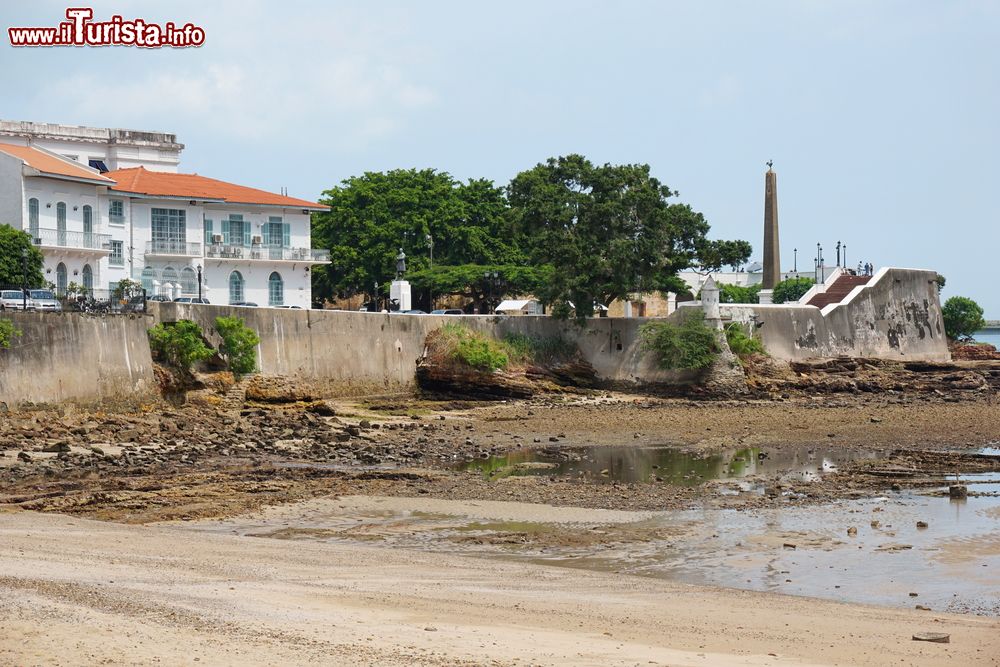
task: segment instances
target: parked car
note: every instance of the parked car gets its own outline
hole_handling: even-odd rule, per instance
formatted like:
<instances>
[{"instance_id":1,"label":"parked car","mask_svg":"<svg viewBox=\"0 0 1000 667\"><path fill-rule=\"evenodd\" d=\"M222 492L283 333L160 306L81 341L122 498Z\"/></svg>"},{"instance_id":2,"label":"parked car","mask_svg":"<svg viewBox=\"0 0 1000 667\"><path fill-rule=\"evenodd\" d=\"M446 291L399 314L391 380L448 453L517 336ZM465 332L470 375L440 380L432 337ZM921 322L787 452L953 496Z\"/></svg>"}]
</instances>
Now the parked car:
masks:
<instances>
[{"instance_id":1,"label":"parked car","mask_svg":"<svg viewBox=\"0 0 1000 667\"><path fill-rule=\"evenodd\" d=\"M174 303L206 304L207 306L210 302L207 298L189 297L178 297L173 300Z\"/></svg>"},{"instance_id":2,"label":"parked car","mask_svg":"<svg viewBox=\"0 0 1000 667\"><path fill-rule=\"evenodd\" d=\"M409 309L411 310L396 311L401 314L424 315L428 313L419 309Z\"/></svg>"},{"instance_id":3,"label":"parked car","mask_svg":"<svg viewBox=\"0 0 1000 667\"><path fill-rule=\"evenodd\" d=\"M148 301L163 302L169 302L172 300L168 296L164 295L155 295L147 298Z\"/></svg>"},{"instance_id":4,"label":"parked car","mask_svg":"<svg viewBox=\"0 0 1000 667\"><path fill-rule=\"evenodd\" d=\"M289 309L302 309L302 307L297 305L278 305L273 307L276 307L274 308Z\"/></svg>"},{"instance_id":5,"label":"parked car","mask_svg":"<svg viewBox=\"0 0 1000 667\"><path fill-rule=\"evenodd\" d=\"M46 312L62 312L62 304L51 290L41 289L29 290L30 300L36 310Z\"/></svg>"},{"instance_id":6,"label":"parked car","mask_svg":"<svg viewBox=\"0 0 1000 667\"><path fill-rule=\"evenodd\" d=\"M34 304L31 298L27 298L26 309L25 306L25 292L19 290L4 290L0 291L0 310L34 310Z\"/></svg>"},{"instance_id":7,"label":"parked car","mask_svg":"<svg viewBox=\"0 0 1000 667\"><path fill-rule=\"evenodd\" d=\"M432 310L430 314L435 315L464 315L465 313L460 309L436 309Z\"/></svg>"},{"instance_id":8,"label":"parked car","mask_svg":"<svg viewBox=\"0 0 1000 667\"><path fill-rule=\"evenodd\" d=\"M258 303L246 301L242 301L240 302L235 302L229 305L233 306L246 307L258 307Z\"/></svg>"}]
</instances>

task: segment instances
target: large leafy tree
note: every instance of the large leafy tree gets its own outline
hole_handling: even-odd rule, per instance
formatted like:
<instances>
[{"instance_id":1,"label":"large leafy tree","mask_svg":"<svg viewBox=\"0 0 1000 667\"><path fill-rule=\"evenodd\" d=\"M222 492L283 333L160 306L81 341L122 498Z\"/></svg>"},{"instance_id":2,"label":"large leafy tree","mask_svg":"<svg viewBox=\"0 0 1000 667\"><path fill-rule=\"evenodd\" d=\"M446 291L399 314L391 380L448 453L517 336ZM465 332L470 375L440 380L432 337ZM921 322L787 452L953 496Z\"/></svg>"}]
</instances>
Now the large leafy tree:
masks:
<instances>
[{"instance_id":1,"label":"large leafy tree","mask_svg":"<svg viewBox=\"0 0 1000 667\"><path fill-rule=\"evenodd\" d=\"M974 333L985 327L984 311L975 301L969 298L960 296L953 296L948 299L942 307L942 316L947 337L952 340L968 339L972 337Z\"/></svg>"},{"instance_id":2,"label":"large leafy tree","mask_svg":"<svg viewBox=\"0 0 1000 667\"><path fill-rule=\"evenodd\" d=\"M752 245L744 240L706 240L698 243L697 250L698 259L697 263L699 268L706 273L718 272L725 266L730 266L733 271L738 270L740 266L747 262L752 252Z\"/></svg>"},{"instance_id":3,"label":"large leafy tree","mask_svg":"<svg viewBox=\"0 0 1000 667\"><path fill-rule=\"evenodd\" d=\"M351 178L324 193L323 203L332 207L329 212L315 215L313 223L313 235L317 242L331 249L331 265L314 272L314 291L321 297L371 293L376 282L384 292L384 285L395 276L396 257L401 247L407 256L408 276L444 271L450 266L473 265L518 264L522 259L510 222L509 212L503 190L487 180L472 180L461 184L444 171L410 169L368 173ZM432 242L434 261L431 269L431 246Z\"/></svg>"},{"instance_id":4,"label":"large leafy tree","mask_svg":"<svg viewBox=\"0 0 1000 667\"><path fill-rule=\"evenodd\" d=\"M25 284L25 277L28 287L38 287L43 285L44 279L42 271L43 259L41 251L31 243L31 237L29 233L15 229L8 225L0 225L0 286L15 286L19 287ZM27 259L26 264L22 256L27 250ZM25 265L28 270L25 275Z\"/></svg>"},{"instance_id":5,"label":"large leafy tree","mask_svg":"<svg viewBox=\"0 0 1000 667\"><path fill-rule=\"evenodd\" d=\"M553 266L552 279L540 287L538 297L553 305L554 314L567 313L569 303L574 304L577 318L593 314L595 304L606 304L635 290L688 291L675 274L697 263L698 248L704 245L709 226L703 216L687 205L668 201L677 194L650 175L649 165L595 165L578 154L552 159L514 177L507 193L516 221L525 239L525 248L535 264Z\"/></svg>"},{"instance_id":6,"label":"large leafy tree","mask_svg":"<svg viewBox=\"0 0 1000 667\"><path fill-rule=\"evenodd\" d=\"M778 282L773 289L772 299L773 303L779 304L798 301L812 288L815 283L813 279L801 276Z\"/></svg>"}]
</instances>

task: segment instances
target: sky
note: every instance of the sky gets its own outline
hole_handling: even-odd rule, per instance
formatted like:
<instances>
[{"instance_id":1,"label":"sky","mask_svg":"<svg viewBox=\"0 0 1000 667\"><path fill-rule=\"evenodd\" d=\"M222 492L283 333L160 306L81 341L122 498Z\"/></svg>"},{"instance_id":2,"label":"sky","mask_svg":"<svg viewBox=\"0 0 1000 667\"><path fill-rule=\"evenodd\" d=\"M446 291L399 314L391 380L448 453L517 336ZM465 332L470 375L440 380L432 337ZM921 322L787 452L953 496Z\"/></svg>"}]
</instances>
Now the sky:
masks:
<instances>
[{"instance_id":1,"label":"sky","mask_svg":"<svg viewBox=\"0 0 1000 667\"><path fill-rule=\"evenodd\" d=\"M1000 295L995 278L1000 245L1000 2L854 0L525 1L319 2L189 2L92 2L96 20L122 17L202 26L207 34L203 47L186 49L92 48L11 48L5 36L0 45L0 118L173 132L184 145L181 170L310 199L363 171L431 167L464 179L485 177L504 185L517 173L553 156L581 153L596 163L647 163L655 176L709 220L714 238L746 238L761 257L765 163L772 159L777 173L782 266L811 269L818 242L832 265L837 241L847 245L847 262L937 270L948 279L943 296L964 295L979 301L989 319L1000 319ZM36 0L2 5L4 26L52 26L64 19L66 4Z\"/></svg>"}]
</instances>

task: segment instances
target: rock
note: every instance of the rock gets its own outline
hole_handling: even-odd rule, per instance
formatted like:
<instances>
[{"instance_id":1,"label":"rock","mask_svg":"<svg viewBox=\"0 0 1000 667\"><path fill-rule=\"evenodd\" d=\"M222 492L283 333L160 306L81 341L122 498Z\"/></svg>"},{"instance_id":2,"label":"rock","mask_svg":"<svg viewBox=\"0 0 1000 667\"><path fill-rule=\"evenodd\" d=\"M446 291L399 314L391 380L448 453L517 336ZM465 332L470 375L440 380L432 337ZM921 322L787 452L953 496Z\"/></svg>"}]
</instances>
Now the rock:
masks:
<instances>
[{"instance_id":1,"label":"rock","mask_svg":"<svg viewBox=\"0 0 1000 667\"><path fill-rule=\"evenodd\" d=\"M950 635L945 633L935 632L921 632L912 635L912 640L939 643L950 643Z\"/></svg>"},{"instance_id":2,"label":"rock","mask_svg":"<svg viewBox=\"0 0 1000 667\"><path fill-rule=\"evenodd\" d=\"M929 524L925 521L917 521L915 526L919 529L924 529L928 528Z\"/></svg>"},{"instance_id":3,"label":"rock","mask_svg":"<svg viewBox=\"0 0 1000 667\"><path fill-rule=\"evenodd\" d=\"M432 632L436 632L437 630L438 629L432 626L428 626L424 628L425 631Z\"/></svg>"},{"instance_id":4,"label":"rock","mask_svg":"<svg viewBox=\"0 0 1000 667\"><path fill-rule=\"evenodd\" d=\"M847 530L847 535L852 537L856 536L858 531L856 527L849 527Z\"/></svg>"},{"instance_id":5,"label":"rock","mask_svg":"<svg viewBox=\"0 0 1000 667\"><path fill-rule=\"evenodd\" d=\"M881 525L879 521L877 520L872 520L870 524L872 529L878 529Z\"/></svg>"},{"instance_id":6,"label":"rock","mask_svg":"<svg viewBox=\"0 0 1000 667\"><path fill-rule=\"evenodd\" d=\"M930 608L923 605L917 604L915 607L916 610L931 611L931 609Z\"/></svg>"},{"instance_id":7,"label":"rock","mask_svg":"<svg viewBox=\"0 0 1000 667\"><path fill-rule=\"evenodd\" d=\"M918 597L918 593L914 592L910 592L909 595L911 597Z\"/></svg>"},{"instance_id":8,"label":"rock","mask_svg":"<svg viewBox=\"0 0 1000 667\"><path fill-rule=\"evenodd\" d=\"M24 451L20 451L17 456L18 459L25 462L29 462L33 459L28 453Z\"/></svg>"},{"instance_id":9,"label":"rock","mask_svg":"<svg viewBox=\"0 0 1000 667\"><path fill-rule=\"evenodd\" d=\"M870 416L870 422L873 423L881 423L883 419L876 417L872 416L871 418Z\"/></svg>"},{"instance_id":10,"label":"rock","mask_svg":"<svg viewBox=\"0 0 1000 667\"><path fill-rule=\"evenodd\" d=\"M793 550L797 549L796 548L796 544L792 543L783 543L783 548L789 548Z\"/></svg>"},{"instance_id":11,"label":"rock","mask_svg":"<svg viewBox=\"0 0 1000 667\"><path fill-rule=\"evenodd\" d=\"M42 451L48 453L55 453L70 452L70 445L65 442L55 442L45 445L42 449Z\"/></svg>"},{"instance_id":12,"label":"rock","mask_svg":"<svg viewBox=\"0 0 1000 667\"><path fill-rule=\"evenodd\" d=\"M955 499L967 498L968 493L966 485L951 485L949 488L949 497Z\"/></svg>"}]
</instances>

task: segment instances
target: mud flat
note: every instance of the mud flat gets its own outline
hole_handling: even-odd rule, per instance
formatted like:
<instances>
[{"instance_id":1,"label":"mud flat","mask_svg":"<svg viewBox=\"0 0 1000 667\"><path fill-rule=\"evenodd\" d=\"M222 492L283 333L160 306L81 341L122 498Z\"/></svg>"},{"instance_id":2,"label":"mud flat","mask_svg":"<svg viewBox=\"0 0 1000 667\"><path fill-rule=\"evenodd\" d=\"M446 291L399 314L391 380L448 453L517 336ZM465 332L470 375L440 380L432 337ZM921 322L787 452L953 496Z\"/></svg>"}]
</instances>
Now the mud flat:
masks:
<instances>
[{"instance_id":1,"label":"mud flat","mask_svg":"<svg viewBox=\"0 0 1000 667\"><path fill-rule=\"evenodd\" d=\"M180 527L138 527L28 512L0 513L0 664L177 664L594 665L888 665L991 665L1000 653L1000 625L995 619L843 604L812 599L673 584L656 579L362 546L247 538L199 533ZM910 639L917 632L949 633L950 644L930 644Z\"/></svg>"}]
</instances>

